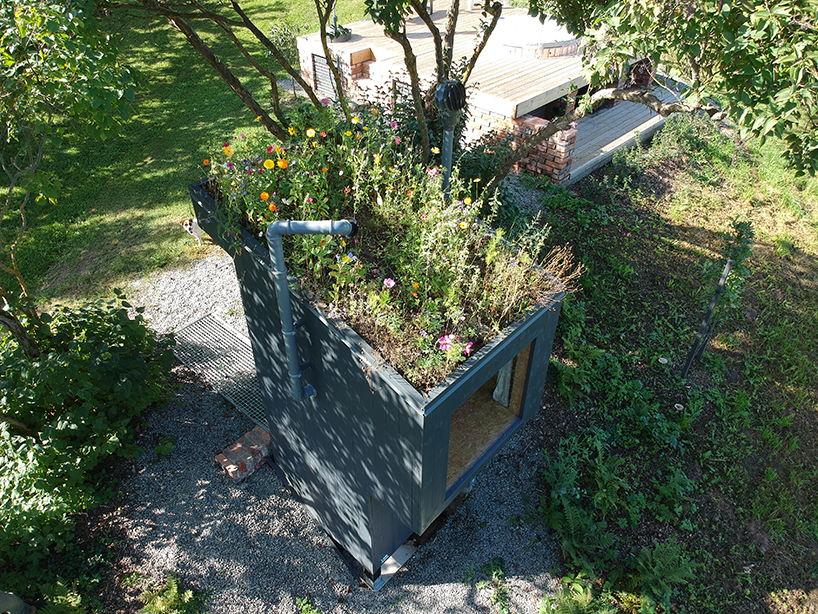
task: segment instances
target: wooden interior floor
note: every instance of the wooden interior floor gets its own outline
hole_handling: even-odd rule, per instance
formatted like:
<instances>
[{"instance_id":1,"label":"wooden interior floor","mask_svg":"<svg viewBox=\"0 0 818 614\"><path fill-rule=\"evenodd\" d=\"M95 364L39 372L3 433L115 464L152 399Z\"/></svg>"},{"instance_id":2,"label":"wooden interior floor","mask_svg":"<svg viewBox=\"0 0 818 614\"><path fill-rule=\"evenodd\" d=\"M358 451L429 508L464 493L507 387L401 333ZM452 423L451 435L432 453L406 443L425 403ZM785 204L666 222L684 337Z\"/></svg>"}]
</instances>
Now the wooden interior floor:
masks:
<instances>
[{"instance_id":1,"label":"wooden interior floor","mask_svg":"<svg viewBox=\"0 0 818 614\"><path fill-rule=\"evenodd\" d=\"M492 397L496 382L496 375L480 388L469 400L456 410L451 419L447 477L447 488L456 482L465 472L518 418L512 411L496 401Z\"/></svg>"}]
</instances>

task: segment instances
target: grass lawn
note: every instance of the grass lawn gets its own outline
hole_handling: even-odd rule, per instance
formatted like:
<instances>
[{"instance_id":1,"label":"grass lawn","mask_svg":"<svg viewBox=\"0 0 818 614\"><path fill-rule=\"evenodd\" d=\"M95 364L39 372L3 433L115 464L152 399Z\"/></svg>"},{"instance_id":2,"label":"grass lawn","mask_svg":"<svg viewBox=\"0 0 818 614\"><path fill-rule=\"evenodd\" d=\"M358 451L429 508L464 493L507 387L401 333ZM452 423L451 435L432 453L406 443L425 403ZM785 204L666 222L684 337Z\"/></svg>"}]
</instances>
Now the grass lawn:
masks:
<instances>
[{"instance_id":1,"label":"grass lawn","mask_svg":"<svg viewBox=\"0 0 818 614\"><path fill-rule=\"evenodd\" d=\"M133 275L180 264L203 254L208 248L198 248L177 222L193 216L186 185L202 175L199 166L210 148L241 132L259 131L260 127L246 108L178 32L161 19L150 21L131 19L117 24L120 59L140 71L145 82L136 95L133 118L123 127L122 135L97 143L68 138L59 151L48 152L45 163L62 178L64 188L55 206L33 206L29 229L18 254L23 274L41 300L59 302L112 293L112 288L125 283ZM309 2L264 2L256 0L242 4L259 25L284 22L313 32L318 26ZM196 24L202 36L229 65L240 66L243 59L231 44L216 44L216 27L204 22ZM237 75L262 103L268 99L269 86L252 71L234 69ZM337 5L340 24L363 18L362 6L348 0ZM271 62L258 47L251 47L262 61ZM250 39L240 31L239 36L246 42Z\"/></svg>"},{"instance_id":2,"label":"grass lawn","mask_svg":"<svg viewBox=\"0 0 818 614\"><path fill-rule=\"evenodd\" d=\"M607 604L624 611L801 613L818 605L818 181L796 177L784 165L779 144L747 145L701 121L672 123L650 149L631 152L567 191L528 178L537 191L555 243L570 242L587 269L580 292L565 304L552 359L546 398L555 429L544 449L552 461L542 480L544 497L532 492L530 508L519 513L554 528L563 548L566 602L592 591L591 612ZM121 25L121 57L141 71L146 83L137 96L134 116L119 137L102 142L68 141L46 161L65 181L58 205L35 208L19 258L24 274L42 302L63 302L109 294L113 287L159 268L177 266L206 253L177 224L192 214L187 191L210 147L235 134L257 130L259 126L232 93L166 23L133 20ZM736 267L718 308L715 332L703 357L684 381L679 374L728 254L736 258ZM262 21L283 19L294 25L310 23L308 3L246 3ZM98 552L94 563L82 561L61 571L90 594L110 559ZM342 24L362 16L350 1L338 8ZM263 81L237 70L252 91L263 91ZM231 48L217 46L217 52L227 59L237 56ZM202 27L204 38L214 40L214 30Z\"/></svg>"}]
</instances>

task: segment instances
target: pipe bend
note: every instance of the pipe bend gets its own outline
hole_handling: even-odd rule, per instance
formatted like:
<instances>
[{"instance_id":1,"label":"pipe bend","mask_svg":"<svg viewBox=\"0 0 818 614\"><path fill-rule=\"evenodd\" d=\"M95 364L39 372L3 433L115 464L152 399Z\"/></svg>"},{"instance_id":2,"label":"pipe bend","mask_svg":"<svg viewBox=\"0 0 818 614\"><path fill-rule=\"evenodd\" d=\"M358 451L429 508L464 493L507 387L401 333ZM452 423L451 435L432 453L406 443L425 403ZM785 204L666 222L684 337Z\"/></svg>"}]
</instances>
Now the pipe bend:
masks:
<instances>
[{"instance_id":1,"label":"pipe bend","mask_svg":"<svg viewBox=\"0 0 818 614\"><path fill-rule=\"evenodd\" d=\"M358 223L352 218L346 218L342 220L321 220L317 221L301 220L284 220L271 223L266 233L268 241L273 241L282 236L316 234L354 236L358 231Z\"/></svg>"}]
</instances>

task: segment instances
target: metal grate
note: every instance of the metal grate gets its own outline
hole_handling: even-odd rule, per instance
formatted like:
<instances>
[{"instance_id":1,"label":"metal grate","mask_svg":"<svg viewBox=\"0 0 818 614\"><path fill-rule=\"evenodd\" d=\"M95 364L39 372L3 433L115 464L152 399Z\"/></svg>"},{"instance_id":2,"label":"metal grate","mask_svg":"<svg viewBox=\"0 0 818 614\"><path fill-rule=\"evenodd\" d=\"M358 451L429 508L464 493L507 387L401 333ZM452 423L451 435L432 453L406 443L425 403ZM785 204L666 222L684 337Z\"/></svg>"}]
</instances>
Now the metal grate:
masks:
<instances>
[{"instance_id":1,"label":"metal grate","mask_svg":"<svg viewBox=\"0 0 818 614\"><path fill-rule=\"evenodd\" d=\"M182 363L198 374L235 407L264 429L268 428L251 347L248 339L211 314L193 322L175 333L176 341L175 354Z\"/></svg>"}]
</instances>

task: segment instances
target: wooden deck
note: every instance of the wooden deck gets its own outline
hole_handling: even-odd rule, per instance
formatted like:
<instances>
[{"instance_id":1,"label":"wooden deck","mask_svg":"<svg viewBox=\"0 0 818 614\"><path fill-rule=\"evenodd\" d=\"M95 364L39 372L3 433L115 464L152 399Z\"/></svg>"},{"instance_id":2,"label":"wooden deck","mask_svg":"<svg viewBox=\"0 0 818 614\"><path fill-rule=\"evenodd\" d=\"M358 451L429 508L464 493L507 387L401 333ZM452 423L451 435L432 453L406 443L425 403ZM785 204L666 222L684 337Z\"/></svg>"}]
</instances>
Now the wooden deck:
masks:
<instances>
[{"instance_id":1,"label":"wooden deck","mask_svg":"<svg viewBox=\"0 0 818 614\"><path fill-rule=\"evenodd\" d=\"M580 56L540 59L516 57L500 44L490 38L473 71L470 83L478 89L480 105L488 110L510 117L518 117L546 104L586 84L581 74L582 65ZM344 25L352 30L351 40L343 43L332 43L332 51L342 56L352 59L370 56L375 62L370 70L380 72L390 66L403 67L403 51L397 43L385 37L382 28L369 20ZM435 57L432 35L420 18L415 15L406 18L406 32L417 58L420 77L431 79L435 69ZM471 56L475 45L475 38L482 18L479 10L468 11L462 3L454 41L454 60ZM444 31L448 3L436 2L432 16L439 29ZM499 29L504 18L528 15L524 8L504 7ZM318 40L318 34L307 35L307 40Z\"/></svg>"},{"instance_id":2,"label":"wooden deck","mask_svg":"<svg viewBox=\"0 0 818 614\"><path fill-rule=\"evenodd\" d=\"M613 108L600 110L579 120L570 178L565 184L569 185L585 177L611 160L616 150L634 146L638 135L641 141L648 141L664 124L665 119L645 106L637 103L621 102ZM672 93L657 88L652 92L661 99L667 101L672 99Z\"/></svg>"},{"instance_id":3,"label":"wooden deck","mask_svg":"<svg viewBox=\"0 0 818 614\"><path fill-rule=\"evenodd\" d=\"M539 59L517 57L501 44L490 39L479 60L469 83L477 89L472 104L507 117L520 117L587 84L582 74L581 56L574 56ZM623 102L613 108L601 110L579 121L570 179L567 184L576 182L610 161L616 150L635 145L637 134L645 141L664 125L664 119L643 105ZM399 45L385 36L381 27L369 20L345 24L353 33L348 42L331 44L332 50L352 64L367 59L375 60L370 69L375 81L377 74L387 74L391 68L403 68L403 51ZM415 51L420 77L431 79L435 69L435 58L432 37L423 21L414 14L406 19L406 31ZM461 6L454 43L454 58L470 57L475 44L475 37L482 18L479 10L468 11L464 1ZM432 16L441 33L445 27L448 2L438 1ZM503 19L527 15L525 8L503 7ZM308 40L318 41L318 33L305 36ZM660 97L670 97L665 91Z\"/></svg>"}]
</instances>

